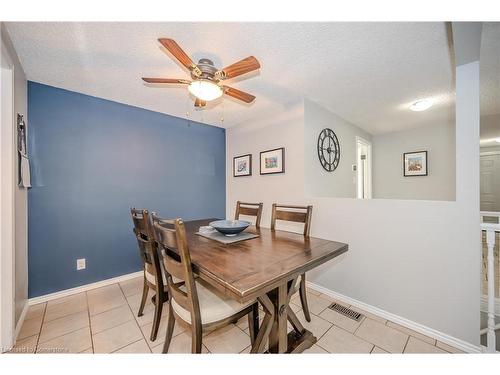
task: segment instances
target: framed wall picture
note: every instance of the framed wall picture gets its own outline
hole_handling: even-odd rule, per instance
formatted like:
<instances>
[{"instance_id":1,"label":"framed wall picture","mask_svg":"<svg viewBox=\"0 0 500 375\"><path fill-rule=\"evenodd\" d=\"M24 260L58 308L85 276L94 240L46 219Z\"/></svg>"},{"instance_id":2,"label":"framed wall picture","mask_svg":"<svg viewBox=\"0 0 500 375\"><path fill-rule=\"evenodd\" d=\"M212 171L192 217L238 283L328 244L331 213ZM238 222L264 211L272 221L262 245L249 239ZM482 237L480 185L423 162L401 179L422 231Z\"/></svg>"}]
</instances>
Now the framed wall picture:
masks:
<instances>
[{"instance_id":1,"label":"framed wall picture","mask_svg":"<svg viewBox=\"0 0 500 375\"><path fill-rule=\"evenodd\" d=\"M273 149L273 150L264 151L260 153L260 174L262 175L269 174L284 173L285 169L284 170L285 160L285 150L282 146L282 148Z\"/></svg>"},{"instance_id":2,"label":"framed wall picture","mask_svg":"<svg viewBox=\"0 0 500 375\"><path fill-rule=\"evenodd\" d=\"M239 156L233 158L233 177L250 176L252 173L252 156L251 154L248 154Z\"/></svg>"},{"instance_id":3,"label":"framed wall picture","mask_svg":"<svg viewBox=\"0 0 500 375\"><path fill-rule=\"evenodd\" d=\"M416 176L428 176L427 161L427 151L419 151L415 152L403 153L403 169L405 177Z\"/></svg>"}]
</instances>

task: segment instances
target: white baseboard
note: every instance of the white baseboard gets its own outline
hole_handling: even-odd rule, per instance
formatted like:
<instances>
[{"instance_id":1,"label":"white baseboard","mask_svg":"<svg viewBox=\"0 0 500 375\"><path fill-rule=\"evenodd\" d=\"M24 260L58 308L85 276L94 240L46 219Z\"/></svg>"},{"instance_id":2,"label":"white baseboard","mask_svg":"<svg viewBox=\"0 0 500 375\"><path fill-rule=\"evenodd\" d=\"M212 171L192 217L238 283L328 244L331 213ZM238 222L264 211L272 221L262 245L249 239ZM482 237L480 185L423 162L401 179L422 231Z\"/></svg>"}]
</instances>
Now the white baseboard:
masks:
<instances>
[{"instance_id":1,"label":"white baseboard","mask_svg":"<svg viewBox=\"0 0 500 375\"><path fill-rule=\"evenodd\" d=\"M410 320L357 300L333 291L319 285L306 281L308 287L347 304L354 306L393 322L440 341L468 353L482 353L484 349L480 346L477 346L462 340Z\"/></svg>"},{"instance_id":2,"label":"white baseboard","mask_svg":"<svg viewBox=\"0 0 500 375\"><path fill-rule=\"evenodd\" d=\"M134 278L139 277L143 275L143 271L140 271L128 274L127 274L112 278L76 287L32 298L28 300L29 306L33 305L64 297L79 293L93 289L102 287L116 283L125 281Z\"/></svg>"}]
</instances>

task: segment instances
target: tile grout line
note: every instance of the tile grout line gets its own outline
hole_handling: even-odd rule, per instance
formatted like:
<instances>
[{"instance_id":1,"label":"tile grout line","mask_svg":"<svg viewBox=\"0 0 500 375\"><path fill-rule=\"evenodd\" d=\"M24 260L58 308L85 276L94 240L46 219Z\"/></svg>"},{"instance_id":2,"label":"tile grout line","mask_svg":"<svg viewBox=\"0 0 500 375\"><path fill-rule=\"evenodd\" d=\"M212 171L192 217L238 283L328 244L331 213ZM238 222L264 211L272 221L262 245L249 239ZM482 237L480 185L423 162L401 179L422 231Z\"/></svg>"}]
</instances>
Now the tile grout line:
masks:
<instances>
[{"instance_id":1,"label":"tile grout line","mask_svg":"<svg viewBox=\"0 0 500 375\"><path fill-rule=\"evenodd\" d=\"M408 336L408 337L402 351L402 353L403 355L405 351L409 341L410 337L413 337L409 335Z\"/></svg>"},{"instance_id":2,"label":"tile grout line","mask_svg":"<svg viewBox=\"0 0 500 375\"><path fill-rule=\"evenodd\" d=\"M52 340L65 336L83 329L89 327L90 329L90 326L86 326L84 327L78 328L65 333L58 336L53 337L46 341L42 342L41 343L41 344L52 341ZM84 349L85 350L89 348Z\"/></svg>"},{"instance_id":3,"label":"tile grout line","mask_svg":"<svg viewBox=\"0 0 500 375\"><path fill-rule=\"evenodd\" d=\"M439 349L444 351L449 354L453 354L453 353L448 351L448 350L441 348L437 346L437 339L430 338L434 340L434 344L431 344L424 340L418 337L398 329L399 328L389 326L386 324L387 327L392 328L398 331L399 332L404 334L408 336L407 343L406 341L405 346L403 350L405 350L407 345L409 341L409 338L413 337L414 339L419 340L431 346L433 346ZM387 321L387 323L392 322L390 323L398 324L390 321ZM423 335L423 336L428 337L430 336Z\"/></svg>"},{"instance_id":4,"label":"tile grout line","mask_svg":"<svg viewBox=\"0 0 500 375\"><path fill-rule=\"evenodd\" d=\"M46 321L45 323L49 324L56 321L67 317L73 315L79 314L84 312L88 310L86 309L81 309L83 310L73 312L59 317L57 318Z\"/></svg>"},{"instance_id":5,"label":"tile grout line","mask_svg":"<svg viewBox=\"0 0 500 375\"><path fill-rule=\"evenodd\" d=\"M98 335L110 329L115 328L123 324L133 320L134 321L136 320L133 318L128 321L115 324L117 325L112 325L108 327L107 328L95 333L95 335ZM122 305L109 310L103 312L98 314L93 315L92 317L96 317L102 314L110 312L114 310L119 309L125 307L125 305ZM133 314L132 312L132 316L134 316Z\"/></svg>"},{"instance_id":6,"label":"tile grout line","mask_svg":"<svg viewBox=\"0 0 500 375\"><path fill-rule=\"evenodd\" d=\"M332 324L319 338L318 336L316 343L320 341L319 340L325 336L327 332L331 330L331 329L334 325Z\"/></svg>"},{"instance_id":7,"label":"tile grout line","mask_svg":"<svg viewBox=\"0 0 500 375\"><path fill-rule=\"evenodd\" d=\"M108 312L124 305L119 305L121 306L117 306L111 307L105 310L99 312L99 313L93 315L91 316L95 316L103 313ZM116 284L112 284L105 286L106 287L108 287L114 285ZM127 302L128 302L126 297L123 295L123 296ZM92 289L94 290L99 289L101 288L95 288L97 289ZM88 291L84 292L87 293L88 293ZM104 287L100 287L103 288L105 288ZM90 310L89 313L90 315ZM123 292L121 293L123 294ZM121 288L120 289L121 291Z\"/></svg>"},{"instance_id":8,"label":"tile grout line","mask_svg":"<svg viewBox=\"0 0 500 375\"><path fill-rule=\"evenodd\" d=\"M42 320L41 322L39 331L35 348L34 354L38 352L38 347L41 334L42 329L44 322L45 317L47 308L48 306L48 302L45 303L44 311L42 315Z\"/></svg>"},{"instance_id":9,"label":"tile grout line","mask_svg":"<svg viewBox=\"0 0 500 375\"><path fill-rule=\"evenodd\" d=\"M317 345L329 353L332 354L330 351L324 348L320 345L318 344L322 337L323 337L336 325L332 324L319 339L318 337L316 343L312 344L315 345Z\"/></svg>"},{"instance_id":10,"label":"tile grout line","mask_svg":"<svg viewBox=\"0 0 500 375\"><path fill-rule=\"evenodd\" d=\"M341 327L337 325L333 324L334 327L341 329L357 338L371 345L375 345L375 344L363 338L358 336L351 332L350 332L342 327ZM359 327L354 331L356 332ZM366 316L365 319L367 319Z\"/></svg>"},{"instance_id":11,"label":"tile grout line","mask_svg":"<svg viewBox=\"0 0 500 375\"><path fill-rule=\"evenodd\" d=\"M352 334L357 337L359 337L356 334L356 333L359 329L363 323L364 323L367 318L366 316L363 316L363 318L360 322L360 323L353 332Z\"/></svg>"},{"instance_id":12,"label":"tile grout line","mask_svg":"<svg viewBox=\"0 0 500 375\"><path fill-rule=\"evenodd\" d=\"M416 339L424 342L432 346L436 346L437 348L437 339L421 334L420 333L415 331L408 328L405 328L409 331L411 331L421 335L427 338L434 340L434 343L432 344L410 333L408 333L398 328L397 326L393 327L388 325L388 323L397 324L395 325L401 326L396 323L388 320L387 321L385 325L390 328L394 329L401 333L405 334Z\"/></svg>"},{"instance_id":13,"label":"tile grout line","mask_svg":"<svg viewBox=\"0 0 500 375\"><path fill-rule=\"evenodd\" d=\"M399 332L400 333L407 335L408 337L406 340L405 345L401 354L403 353L405 349L410 337L414 337L397 329L393 327L387 326L388 321L384 324L383 325L393 329ZM371 344L376 346L377 345L373 343L364 339L363 338L356 335L355 334L360 327L362 325L360 324L353 334L354 335L358 338L363 340ZM377 322L376 320L369 318L365 316L365 318L363 321L364 323L364 320L369 319L374 320L372 321ZM382 348L380 348L384 350L386 349ZM391 352L387 351L390 353L393 353ZM380 324L382 324L381 322Z\"/></svg>"},{"instance_id":14,"label":"tile grout line","mask_svg":"<svg viewBox=\"0 0 500 375\"><path fill-rule=\"evenodd\" d=\"M89 304L87 290L85 293L86 304L87 306L87 314L89 323L89 327L91 340L91 344L92 354L96 353L95 352L94 347L93 337L91 320Z\"/></svg>"},{"instance_id":15,"label":"tile grout line","mask_svg":"<svg viewBox=\"0 0 500 375\"><path fill-rule=\"evenodd\" d=\"M136 317L133 311L127 298L125 297L126 302L128 307L131 312L134 319L133 319L139 329L144 340L151 353L153 353L152 347L149 344L148 340L147 340L141 327L137 321ZM121 285L119 284L121 283L117 283L124 296L125 296Z\"/></svg>"},{"instance_id":16,"label":"tile grout line","mask_svg":"<svg viewBox=\"0 0 500 375\"><path fill-rule=\"evenodd\" d=\"M45 323L49 324L58 320L61 319L68 317L72 315L80 314L86 310L83 310L62 316L58 318L45 322L44 321L46 313L46 309L48 308L48 302L46 302L46 304L43 316L39 334L38 333L37 345L52 341L53 340L72 333L87 327L83 327L72 330L51 338L43 342L40 342L41 334L41 332ZM88 327L90 328L90 321ZM89 348L87 348L83 350L87 350Z\"/></svg>"},{"instance_id":17,"label":"tile grout line","mask_svg":"<svg viewBox=\"0 0 500 375\"><path fill-rule=\"evenodd\" d=\"M236 327L244 333L248 335L249 337L249 334L247 334L246 330L245 330L241 328L236 324L233 325ZM249 330L249 327L248 328Z\"/></svg>"},{"instance_id":18,"label":"tile grout line","mask_svg":"<svg viewBox=\"0 0 500 375\"><path fill-rule=\"evenodd\" d=\"M142 341L142 339L139 339L135 341L118 348L117 349L112 351L112 352L106 354L111 354L116 352L128 346L136 343L140 341ZM132 354L130 353L123 353L126 354ZM148 347L149 349L149 346Z\"/></svg>"},{"instance_id":19,"label":"tile grout line","mask_svg":"<svg viewBox=\"0 0 500 375\"><path fill-rule=\"evenodd\" d=\"M457 354L452 352L451 352L443 348L438 347L437 344L438 340L435 340L435 342L434 346L439 349L444 351L449 354Z\"/></svg>"}]
</instances>

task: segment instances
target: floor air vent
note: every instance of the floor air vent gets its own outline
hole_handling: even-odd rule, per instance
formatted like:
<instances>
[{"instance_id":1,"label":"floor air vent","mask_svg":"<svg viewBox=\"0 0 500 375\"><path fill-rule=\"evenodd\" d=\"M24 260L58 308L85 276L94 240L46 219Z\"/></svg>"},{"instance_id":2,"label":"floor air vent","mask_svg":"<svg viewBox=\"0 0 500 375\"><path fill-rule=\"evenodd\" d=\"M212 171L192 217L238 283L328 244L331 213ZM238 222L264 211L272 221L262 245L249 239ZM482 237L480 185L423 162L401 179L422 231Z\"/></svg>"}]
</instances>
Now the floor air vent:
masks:
<instances>
[{"instance_id":1,"label":"floor air vent","mask_svg":"<svg viewBox=\"0 0 500 375\"><path fill-rule=\"evenodd\" d=\"M339 313L351 319L359 322L363 315L349 308L337 303L332 303L329 307L330 309Z\"/></svg>"}]
</instances>

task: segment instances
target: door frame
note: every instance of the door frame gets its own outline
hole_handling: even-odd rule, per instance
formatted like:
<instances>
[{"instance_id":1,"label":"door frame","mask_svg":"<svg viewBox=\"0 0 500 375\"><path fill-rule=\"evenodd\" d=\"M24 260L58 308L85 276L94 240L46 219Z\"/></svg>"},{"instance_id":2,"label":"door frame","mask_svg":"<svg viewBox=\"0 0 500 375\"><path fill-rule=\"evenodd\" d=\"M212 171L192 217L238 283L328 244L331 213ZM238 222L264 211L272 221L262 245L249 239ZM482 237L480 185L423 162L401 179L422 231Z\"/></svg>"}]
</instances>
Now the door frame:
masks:
<instances>
[{"instance_id":1,"label":"door frame","mask_svg":"<svg viewBox=\"0 0 500 375\"><path fill-rule=\"evenodd\" d=\"M0 345L0 353L11 349L15 340L15 293L14 289L15 283L15 196L15 156L14 97L14 65L2 42L1 51L0 80L1 82L0 103L1 108L0 125L0 237Z\"/></svg>"},{"instance_id":2,"label":"door frame","mask_svg":"<svg viewBox=\"0 0 500 375\"><path fill-rule=\"evenodd\" d=\"M480 151L480 159L484 156L489 156L500 155L500 150L496 150L494 151ZM480 182L480 204L482 200L481 201L482 190L481 179ZM480 167L480 173L481 171L481 165ZM492 212L494 212L493 210Z\"/></svg>"},{"instance_id":3,"label":"door frame","mask_svg":"<svg viewBox=\"0 0 500 375\"><path fill-rule=\"evenodd\" d=\"M356 135L356 191L356 195L358 199L372 199L372 143L366 139ZM359 190L359 178L360 164L359 162L360 158L358 145L359 143L363 144L367 147L368 153L368 166L367 177L368 181L367 186L367 194L368 198L360 198L358 188Z\"/></svg>"}]
</instances>

